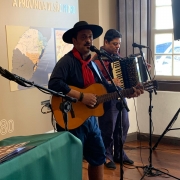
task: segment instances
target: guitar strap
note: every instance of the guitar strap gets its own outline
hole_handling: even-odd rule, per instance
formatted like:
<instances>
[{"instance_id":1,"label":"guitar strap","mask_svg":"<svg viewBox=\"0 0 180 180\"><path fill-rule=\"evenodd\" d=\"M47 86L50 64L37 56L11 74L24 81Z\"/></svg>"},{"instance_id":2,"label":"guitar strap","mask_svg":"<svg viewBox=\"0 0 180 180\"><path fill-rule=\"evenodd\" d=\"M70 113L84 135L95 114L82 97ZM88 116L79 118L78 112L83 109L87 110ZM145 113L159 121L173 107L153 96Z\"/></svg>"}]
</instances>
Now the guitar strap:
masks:
<instances>
[{"instance_id":1,"label":"guitar strap","mask_svg":"<svg viewBox=\"0 0 180 180\"><path fill-rule=\"evenodd\" d=\"M98 66L94 63L96 62L91 61L91 63L93 67L100 79L102 82L102 79L97 67Z\"/></svg>"}]
</instances>

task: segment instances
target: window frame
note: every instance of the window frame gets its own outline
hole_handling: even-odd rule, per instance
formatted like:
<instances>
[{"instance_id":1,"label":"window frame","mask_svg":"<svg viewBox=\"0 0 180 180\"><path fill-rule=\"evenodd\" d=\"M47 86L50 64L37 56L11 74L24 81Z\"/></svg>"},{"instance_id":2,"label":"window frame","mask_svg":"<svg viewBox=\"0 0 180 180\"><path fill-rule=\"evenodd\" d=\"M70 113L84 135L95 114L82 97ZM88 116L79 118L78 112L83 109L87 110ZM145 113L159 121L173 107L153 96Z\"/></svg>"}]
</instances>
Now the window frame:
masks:
<instances>
[{"instance_id":1,"label":"window frame","mask_svg":"<svg viewBox=\"0 0 180 180\"><path fill-rule=\"evenodd\" d=\"M151 16L152 14L151 19L152 17L151 24L152 22L151 27L152 27L151 30L151 38L152 36L151 40L152 44L151 42L153 49L152 47L152 52L154 58L156 56L154 55L159 55L155 53L155 35L158 34L166 34L171 33L172 35L172 41L173 41L174 34L173 29L155 29L155 14L156 12L155 7L156 9L155 2L157 1L151 1L152 3L151 8L152 6L152 11ZM155 74L156 79L159 80L174 80L176 81L180 79L180 76L175 76L169 75L171 76L165 75L156 75L155 72L155 67L152 68L153 77ZM176 53L172 53L172 54L162 54L164 55L176 55ZM172 47L174 47L174 43L172 42ZM155 59L154 62L155 64ZM161 53L160 56L161 55L162 55ZM179 53L178 55L180 55Z\"/></svg>"},{"instance_id":2,"label":"window frame","mask_svg":"<svg viewBox=\"0 0 180 180\"><path fill-rule=\"evenodd\" d=\"M173 91L180 92L180 76L172 76L156 75L155 73L155 60L153 60L154 62L151 62L152 66L151 75L153 78L155 75L155 79L159 82L159 86L158 90L161 91ZM154 58L156 54L155 51L155 34L159 34L172 33L172 37L173 35L173 29L155 29L155 25L156 5L156 1L154 0L152 1L151 2L151 41L152 55ZM172 55L175 54L177 53L172 53Z\"/></svg>"}]
</instances>

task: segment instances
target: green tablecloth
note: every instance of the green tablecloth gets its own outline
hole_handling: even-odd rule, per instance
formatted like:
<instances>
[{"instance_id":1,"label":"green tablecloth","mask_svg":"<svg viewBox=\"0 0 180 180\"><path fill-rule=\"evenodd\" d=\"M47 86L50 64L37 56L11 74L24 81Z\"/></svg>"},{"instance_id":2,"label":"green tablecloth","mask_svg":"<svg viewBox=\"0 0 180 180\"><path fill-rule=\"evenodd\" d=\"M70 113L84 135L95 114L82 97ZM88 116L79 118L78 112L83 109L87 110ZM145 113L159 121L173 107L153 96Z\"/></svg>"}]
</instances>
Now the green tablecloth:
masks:
<instances>
[{"instance_id":1,"label":"green tablecloth","mask_svg":"<svg viewBox=\"0 0 180 180\"><path fill-rule=\"evenodd\" d=\"M0 142L0 146L10 145L23 142L30 141L26 146L38 146L10 160L0 164L0 180L82 180L82 146L81 141L68 132L62 132L60 133L56 133L44 134L28 136L21 136L8 138Z\"/></svg>"}]
</instances>

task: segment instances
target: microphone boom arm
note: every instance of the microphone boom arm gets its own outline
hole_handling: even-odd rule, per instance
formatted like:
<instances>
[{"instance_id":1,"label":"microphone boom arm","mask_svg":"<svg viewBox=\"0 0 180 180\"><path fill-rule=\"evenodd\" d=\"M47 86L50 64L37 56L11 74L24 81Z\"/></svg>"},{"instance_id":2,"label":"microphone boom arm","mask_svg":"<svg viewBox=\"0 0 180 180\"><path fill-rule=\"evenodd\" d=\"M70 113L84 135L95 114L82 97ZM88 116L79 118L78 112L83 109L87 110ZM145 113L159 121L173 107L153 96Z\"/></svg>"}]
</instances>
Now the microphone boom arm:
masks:
<instances>
[{"instance_id":1,"label":"microphone boom arm","mask_svg":"<svg viewBox=\"0 0 180 180\"><path fill-rule=\"evenodd\" d=\"M39 85L34 83L34 82L29 81L15 74L10 73L8 70L4 69L0 66L0 74L4 77L10 80L10 81L14 81L19 84L23 86L28 87L26 84L28 84L32 86L37 87L37 88L45 91L53 95L61 97L67 100L68 101L73 102L77 102L77 99L71 97L63 94L62 92L57 92L50 89L48 89Z\"/></svg>"}]
</instances>

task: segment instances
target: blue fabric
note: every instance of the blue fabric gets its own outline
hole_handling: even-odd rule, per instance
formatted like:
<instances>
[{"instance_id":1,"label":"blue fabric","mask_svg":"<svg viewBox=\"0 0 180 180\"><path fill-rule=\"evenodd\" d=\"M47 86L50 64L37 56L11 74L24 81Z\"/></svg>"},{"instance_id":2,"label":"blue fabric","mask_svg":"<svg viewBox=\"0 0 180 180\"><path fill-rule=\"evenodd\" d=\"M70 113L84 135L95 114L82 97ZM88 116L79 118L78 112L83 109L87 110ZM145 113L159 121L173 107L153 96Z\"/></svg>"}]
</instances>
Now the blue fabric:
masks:
<instances>
[{"instance_id":1,"label":"blue fabric","mask_svg":"<svg viewBox=\"0 0 180 180\"><path fill-rule=\"evenodd\" d=\"M101 136L101 132L99 129L96 118L93 116L89 118L81 125L81 126L75 129L68 131L70 132L75 136L80 139L83 145L83 153L85 160L87 160L88 163L93 166L97 166L102 165L105 161L105 149L103 141ZM62 131L65 129L61 128L57 123L57 129L58 131Z\"/></svg>"}]
</instances>

